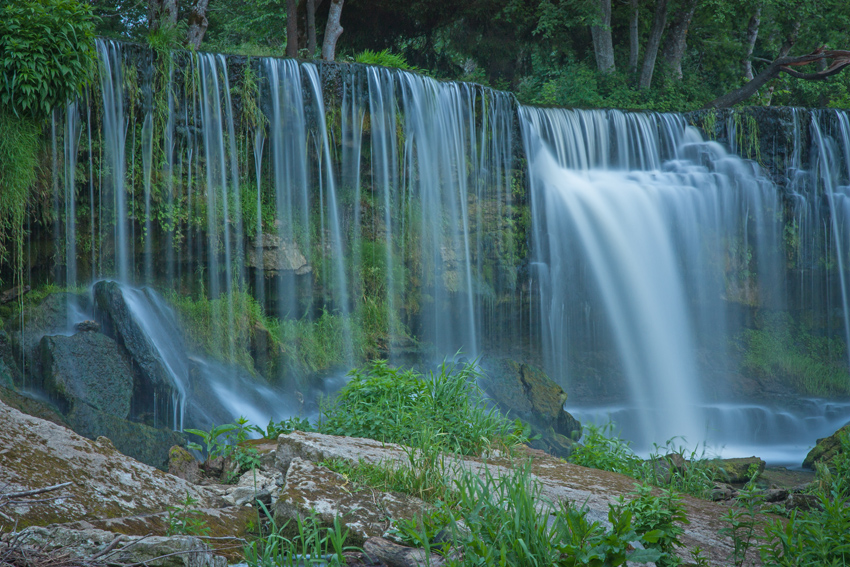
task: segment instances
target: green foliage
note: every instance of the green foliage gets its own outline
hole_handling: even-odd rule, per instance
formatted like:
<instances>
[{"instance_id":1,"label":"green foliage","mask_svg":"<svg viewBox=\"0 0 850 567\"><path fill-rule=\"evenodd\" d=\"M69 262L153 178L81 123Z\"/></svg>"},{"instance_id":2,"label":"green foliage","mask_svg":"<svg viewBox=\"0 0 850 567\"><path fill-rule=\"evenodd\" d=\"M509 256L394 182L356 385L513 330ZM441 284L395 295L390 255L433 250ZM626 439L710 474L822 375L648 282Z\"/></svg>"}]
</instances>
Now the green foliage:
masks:
<instances>
[{"instance_id":1,"label":"green foliage","mask_svg":"<svg viewBox=\"0 0 850 567\"><path fill-rule=\"evenodd\" d=\"M204 447L191 441L187 446L190 450L204 450L209 458L215 458L221 456L226 456L228 445L227 440L230 433L239 429L239 425L232 423L215 426L214 425L208 433L202 430L186 428L184 432L201 437L204 443Z\"/></svg>"},{"instance_id":2,"label":"green foliage","mask_svg":"<svg viewBox=\"0 0 850 567\"><path fill-rule=\"evenodd\" d=\"M275 423L271 418L265 430L256 425L250 425L245 429L258 433L266 439L275 440L281 435L289 434L296 430L308 432L315 430L308 420L297 416L294 416Z\"/></svg>"},{"instance_id":3,"label":"green foliage","mask_svg":"<svg viewBox=\"0 0 850 567\"><path fill-rule=\"evenodd\" d=\"M55 106L60 105L80 94L93 69L94 53L94 24L90 4L76 0L4 0L0 5L0 75L4 76L0 88L0 104L6 111L39 119L45 118Z\"/></svg>"},{"instance_id":4,"label":"green foliage","mask_svg":"<svg viewBox=\"0 0 850 567\"><path fill-rule=\"evenodd\" d=\"M457 478L455 490L457 501L453 507L439 506L419 520L411 522L396 522L394 534L404 542L444 553L451 548L465 550L456 564L466 566L500 565L511 566L545 565L570 567L582 565L598 567L623 565L627 561L638 563L657 561L664 554L654 549L632 550L631 542L640 540L632 525L632 513L620 507L612 506L608 514L612 529L608 531L598 523L588 521L585 510L577 509L565 501L556 506L543 502L550 509L542 512L538 507L542 500L541 487L532 478L528 467L521 467L502 477L495 477L486 468L483 477L466 470ZM443 543L435 542L436 534L440 534Z\"/></svg>"},{"instance_id":5,"label":"green foliage","mask_svg":"<svg viewBox=\"0 0 850 567\"><path fill-rule=\"evenodd\" d=\"M648 548L658 550L662 555L656 561L657 567L673 567L680 565L681 561L675 553L676 548L684 545L679 538L685 532L681 526L690 523L686 516L684 507L681 502L681 497L669 489L662 491L661 496L654 496L652 487L648 484L636 485L636 497L627 503L620 502L624 509L632 514L634 519L634 530L642 539Z\"/></svg>"},{"instance_id":6,"label":"green foliage","mask_svg":"<svg viewBox=\"0 0 850 567\"><path fill-rule=\"evenodd\" d=\"M392 53L388 48L381 51L374 51L367 49L355 55L355 61L358 63L403 69L404 70L415 70L415 68L410 66L403 55Z\"/></svg>"},{"instance_id":7,"label":"green foliage","mask_svg":"<svg viewBox=\"0 0 850 567\"><path fill-rule=\"evenodd\" d=\"M427 440L445 449L462 454L479 454L493 443L512 445L521 440L522 426L507 421L494 409L485 409L483 394L477 385L478 369L473 363L459 367L444 361L439 372L424 376L414 371L390 367L386 361L379 360L364 368L352 370L348 384L341 390L332 404L324 404L318 430L328 434L366 437L382 441L417 446L425 440L422 436L423 429L433 433Z\"/></svg>"},{"instance_id":8,"label":"green foliage","mask_svg":"<svg viewBox=\"0 0 850 567\"><path fill-rule=\"evenodd\" d=\"M312 514L304 518L298 517L293 530L288 523L278 527L263 504L259 504L270 521L270 532L245 546L244 553L245 561L249 567L298 567L311 564L324 564L332 567L346 565L344 553L353 549L345 545L349 530L344 530L337 516L332 527L322 527L316 515ZM290 537L284 535L293 532Z\"/></svg>"},{"instance_id":9,"label":"green foliage","mask_svg":"<svg viewBox=\"0 0 850 567\"><path fill-rule=\"evenodd\" d=\"M745 330L737 342L738 349L742 354L743 367L758 376L782 380L802 394L827 397L850 394L850 376L846 364L846 349L841 339L813 335L804 327L795 323L788 313L762 313L757 320L757 328Z\"/></svg>"},{"instance_id":10,"label":"green foliage","mask_svg":"<svg viewBox=\"0 0 850 567\"><path fill-rule=\"evenodd\" d=\"M197 509L198 504L198 500L191 496L187 492L185 500L181 501L177 506L168 506L168 513L166 521L168 525L166 535L170 536L175 535L181 535L204 536L209 535L210 529L207 525L206 521L203 517L203 512Z\"/></svg>"},{"instance_id":11,"label":"green foliage","mask_svg":"<svg viewBox=\"0 0 850 567\"><path fill-rule=\"evenodd\" d=\"M24 257L23 252L25 216L31 188L36 180L38 157L40 146L40 128L32 119L21 116L15 116L0 109L0 188L0 264L7 264L14 257L15 271L22 275Z\"/></svg>"},{"instance_id":12,"label":"green foliage","mask_svg":"<svg viewBox=\"0 0 850 567\"><path fill-rule=\"evenodd\" d=\"M576 446L569 458L571 463L592 468L622 473L635 477L640 469L643 461L633 453L628 443L613 434L613 423L609 423L600 428L592 424L585 425L581 438L582 442Z\"/></svg>"}]
</instances>

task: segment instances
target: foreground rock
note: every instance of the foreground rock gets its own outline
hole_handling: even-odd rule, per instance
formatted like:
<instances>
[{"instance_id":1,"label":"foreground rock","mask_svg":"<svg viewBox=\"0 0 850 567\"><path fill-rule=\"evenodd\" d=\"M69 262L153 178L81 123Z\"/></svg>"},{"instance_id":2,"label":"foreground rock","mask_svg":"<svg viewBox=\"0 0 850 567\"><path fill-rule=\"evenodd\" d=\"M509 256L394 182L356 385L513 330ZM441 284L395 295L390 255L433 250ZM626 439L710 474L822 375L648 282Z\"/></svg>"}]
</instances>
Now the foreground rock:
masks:
<instances>
[{"instance_id":1,"label":"foreground rock","mask_svg":"<svg viewBox=\"0 0 850 567\"><path fill-rule=\"evenodd\" d=\"M76 530L58 526L49 528L31 527L18 534L15 541L19 551L37 562L37 557L46 558L65 556L68 564L146 565L152 567L227 567L227 558L212 553L210 547L197 537L187 536L160 537L124 536L106 531L94 529Z\"/></svg>"},{"instance_id":2,"label":"foreground rock","mask_svg":"<svg viewBox=\"0 0 850 567\"><path fill-rule=\"evenodd\" d=\"M841 452L842 448L840 439L841 435L850 436L850 422L829 437L817 440L816 445L807 455L802 464L804 468L813 469L816 462L823 462L829 464L835 456Z\"/></svg>"},{"instance_id":3,"label":"foreground rock","mask_svg":"<svg viewBox=\"0 0 850 567\"><path fill-rule=\"evenodd\" d=\"M6 494L40 489L61 483L70 482L69 486L45 496L57 498L35 504L11 503L3 508L0 523L14 519L19 529L28 526L130 516L160 512L185 500L188 495L197 500L199 507L217 507L222 503L215 492L196 486L121 454L106 437L93 442L61 426L27 415L0 403L0 472L0 486Z\"/></svg>"},{"instance_id":4,"label":"foreground rock","mask_svg":"<svg viewBox=\"0 0 850 567\"><path fill-rule=\"evenodd\" d=\"M296 457L290 461L286 476L286 484L274 508L275 519L278 525L314 514L323 525L333 525L334 517L339 517L349 531L349 544L360 546L368 538L383 535L391 526L392 520L411 519L422 514L426 506L423 501L407 495L384 492L363 487L356 487L342 476L326 468Z\"/></svg>"},{"instance_id":5,"label":"foreground rock","mask_svg":"<svg viewBox=\"0 0 850 567\"><path fill-rule=\"evenodd\" d=\"M533 477L542 486L542 496L546 502L567 501L587 508L588 519L606 524L610 504L614 504L620 496L627 497L634 490L635 480L624 475L573 465L539 451L526 450L525 457L530 458ZM343 459L356 467L361 463L403 467L409 462L408 449L392 444L384 444L368 439L339 437L298 431L280 437L276 457L276 467L285 472L297 462L310 461L314 463L334 459ZM686 548L682 552L683 557L689 557L688 551L699 546L712 564L724 565L732 551L731 539L718 535L718 530L726 525L721 518L728 513L728 507L683 495L683 501L690 524L682 538ZM488 473L498 477L511 474L510 461L504 457L494 456L487 462L477 459L453 459L448 467L456 475L465 470L481 475Z\"/></svg>"}]
</instances>

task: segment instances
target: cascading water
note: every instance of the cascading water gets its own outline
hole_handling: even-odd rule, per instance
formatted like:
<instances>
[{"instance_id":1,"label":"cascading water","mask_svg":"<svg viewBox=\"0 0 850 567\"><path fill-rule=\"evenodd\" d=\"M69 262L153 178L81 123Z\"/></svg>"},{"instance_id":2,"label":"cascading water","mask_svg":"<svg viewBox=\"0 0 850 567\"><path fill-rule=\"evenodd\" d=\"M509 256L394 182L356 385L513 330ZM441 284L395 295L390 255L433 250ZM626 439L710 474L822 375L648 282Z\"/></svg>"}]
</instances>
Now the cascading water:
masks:
<instances>
[{"instance_id":1,"label":"cascading water","mask_svg":"<svg viewBox=\"0 0 850 567\"><path fill-rule=\"evenodd\" d=\"M727 154L716 144L706 143L676 115L625 114L618 111L575 111L523 108L520 112L529 165L530 181L545 353L549 370L569 390L584 353L613 347L628 388L628 402L641 418L625 432L641 451L675 436L685 436L691 443L718 442L707 424L703 403L722 391L723 385L707 383L698 363L700 349L707 349L721 361L726 357L721 339L731 332L724 301L766 301L750 295L771 293L754 276L779 282L775 253L779 227L774 218L780 206L775 188L748 163ZM750 281L742 281L744 269Z\"/></svg>"},{"instance_id":2,"label":"cascading water","mask_svg":"<svg viewBox=\"0 0 850 567\"><path fill-rule=\"evenodd\" d=\"M543 365L570 395L570 408L581 419L614 417L642 448L681 434L693 443L777 445L792 427L806 432L793 440L795 455L841 420L847 407L808 400L783 411L759 402L735 406L726 377L740 372L740 354L728 342L745 333L761 311L806 310L830 320L830 335L846 333L847 178L848 115L835 111L811 113L813 152L795 151L788 190L793 220L783 219L783 195L752 163L727 154L719 144L703 141L681 115L520 108L509 94L469 84L442 82L398 70L261 58L246 64L208 53L155 55L137 48L99 39L100 87L70 107L56 124L55 254L65 269L33 283L55 278L71 285L116 278L138 321L167 312L166 302L190 295L193 309L209 308L206 352L177 353L175 377L155 405L160 426L205 425L244 414L256 422L301 411L299 396L316 377L339 374L365 356L384 356L400 363L427 363L455 354L508 356ZM235 331L245 326L248 293L274 320L268 330L256 323L236 340ZM792 231L802 242L794 251L799 272L790 277L783 252ZM177 338L177 319L169 314L145 333ZM300 362L298 356L315 342L321 361ZM261 338L274 335L277 351L261 353ZM167 351L180 342L150 340L153 349ZM153 284L166 298L132 287Z\"/></svg>"}]
</instances>

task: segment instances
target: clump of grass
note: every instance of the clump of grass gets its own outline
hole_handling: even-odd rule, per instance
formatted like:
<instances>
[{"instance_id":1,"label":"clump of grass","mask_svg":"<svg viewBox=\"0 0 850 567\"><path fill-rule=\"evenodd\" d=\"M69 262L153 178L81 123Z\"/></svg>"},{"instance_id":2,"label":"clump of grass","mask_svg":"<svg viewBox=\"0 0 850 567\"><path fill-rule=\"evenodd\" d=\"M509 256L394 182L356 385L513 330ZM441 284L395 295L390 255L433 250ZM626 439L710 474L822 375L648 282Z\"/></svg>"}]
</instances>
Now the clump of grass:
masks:
<instances>
[{"instance_id":1,"label":"clump of grass","mask_svg":"<svg viewBox=\"0 0 850 567\"><path fill-rule=\"evenodd\" d=\"M475 364L456 365L448 362L442 363L439 372L422 375L414 371L390 367L386 361L379 360L364 368L350 372L350 381L339 393L333 403L324 405L318 428L322 433L370 438L380 441L416 446L423 441L421 433L424 429L433 432L427 441L443 449L465 455L480 453L494 444L514 444L524 439L524 429L520 423L508 421L493 408L486 409L482 392L476 384L479 374Z\"/></svg>"},{"instance_id":2,"label":"clump of grass","mask_svg":"<svg viewBox=\"0 0 850 567\"><path fill-rule=\"evenodd\" d=\"M346 545L348 530L343 528L339 518L334 518L333 526L328 527L322 526L318 518L313 514L304 518L299 517L292 527L290 522L278 527L268 510L261 504L269 523L269 532L247 545L244 550L245 562L250 567L295 567L303 565L316 565L323 564L333 567L347 564L344 553L353 549Z\"/></svg>"},{"instance_id":3,"label":"clump of grass","mask_svg":"<svg viewBox=\"0 0 850 567\"><path fill-rule=\"evenodd\" d=\"M388 48L381 51L375 51L367 49L355 55L355 62L360 63L388 67L397 68L405 70L417 70L408 63L403 55L392 53Z\"/></svg>"}]
</instances>

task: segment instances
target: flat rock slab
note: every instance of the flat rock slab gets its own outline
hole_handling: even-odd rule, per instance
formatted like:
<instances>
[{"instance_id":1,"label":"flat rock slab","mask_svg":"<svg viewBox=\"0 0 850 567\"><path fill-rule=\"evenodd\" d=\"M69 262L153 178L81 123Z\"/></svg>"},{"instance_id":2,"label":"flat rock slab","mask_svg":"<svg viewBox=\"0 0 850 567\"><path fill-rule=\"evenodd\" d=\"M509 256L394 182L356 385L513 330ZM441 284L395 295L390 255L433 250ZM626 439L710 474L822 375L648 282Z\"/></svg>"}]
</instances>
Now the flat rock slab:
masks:
<instances>
[{"instance_id":1,"label":"flat rock slab","mask_svg":"<svg viewBox=\"0 0 850 567\"><path fill-rule=\"evenodd\" d=\"M34 553L45 552L59 552L83 563L88 559L101 554L101 561L117 564L142 564L152 567L226 567L227 559L212 553L210 549L201 539L191 536L151 537L123 536L98 529L75 530L59 526L49 528L37 527L30 527L18 534L17 542L30 548ZM106 549L115 542L113 550Z\"/></svg>"},{"instance_id":2,"label":"flat rock slab","mask_svg":"<svg viewBox=\"0 0 850 567\"><path fill-rule=\"evenodd\" d=\"M421 514L426 507L424 502L411 496L384 492L354 485L344 477L326 468L296 457L289 464L285 485L274 507L275 522L280 526L297 518L305 518L314 512L322 525L333 525L335 516L339 518L348 530L351 544L360 545L368 538L383 535L389 527L392 520L409 519Z\"/></svg>"},{"instance_id":3,"label":"flat rock slab","mask_svg":"<svg viewBox=\"0 0 850 567\"><path fill-rule=\"evenodd\" d=\"M42 496L59 498L34 504L18 503L5 506L0 517L0 525L14 518L19 528L84 520L131 516L163 511L185 500L188 495L197 500L200 507L218 507L221 502L214 492L192 484L120 454L108 439L102 437L95 441L87 439L63 427L22 413L0 402L0 488L8 494L39 489L65 482L73 482L70 486Z\"/></svg>"},{"instance_id":4,"label":"flat rock slab","mask_svg":"<svg viewBox=\"0 0 850 567\"><path fill-rule=\"evenodd\" d=\"M577 506L587 508L589 518L607 525L609 505L615 503L620 496L628 498L635 488L636 480L625 475L570 464L539 451L525 449L520 454L520 463L531 458L531 471L534 479L542 485L542 497L552 503L567 501ZM391 466L407 466L409 460L404 447L360 438L350 438L295 431L291 434L279 436L276 463L285 471L290 467L299 460L318 462L331 459L343 459L354 465L361 462ZM705 557L713 564L724 565L732 551L732 541L728 538L719 536L718 531L726 525L721 518L728 513L728 507L684 495L682 501L691 524L684 527L686 533L681 537L687 549L701 548ZM464 469L483 475L486 470L495 477L511 475L511 461L504 457L495 457L487 461L472 459L455 459L452 463L457 471Z\"/></svg>"}]
</instances>

